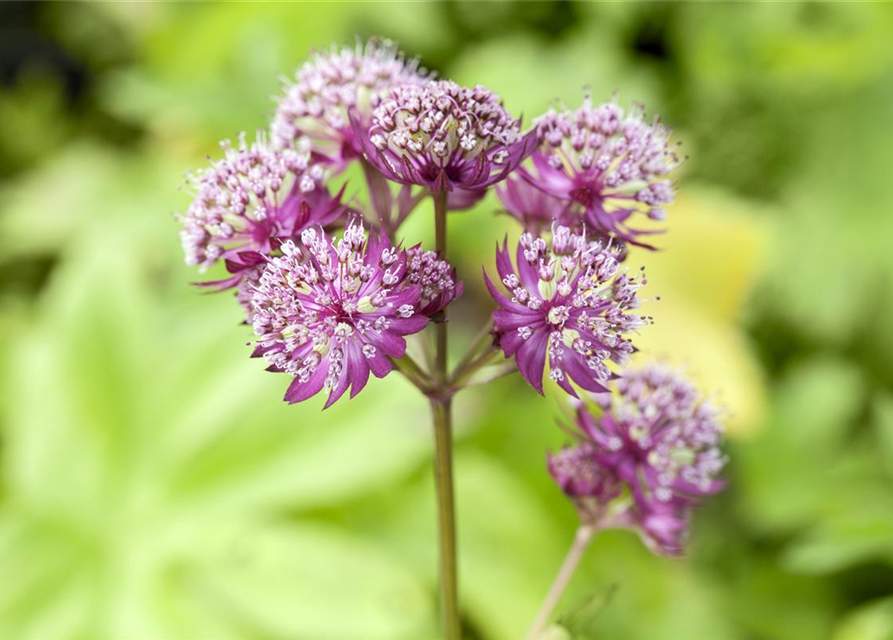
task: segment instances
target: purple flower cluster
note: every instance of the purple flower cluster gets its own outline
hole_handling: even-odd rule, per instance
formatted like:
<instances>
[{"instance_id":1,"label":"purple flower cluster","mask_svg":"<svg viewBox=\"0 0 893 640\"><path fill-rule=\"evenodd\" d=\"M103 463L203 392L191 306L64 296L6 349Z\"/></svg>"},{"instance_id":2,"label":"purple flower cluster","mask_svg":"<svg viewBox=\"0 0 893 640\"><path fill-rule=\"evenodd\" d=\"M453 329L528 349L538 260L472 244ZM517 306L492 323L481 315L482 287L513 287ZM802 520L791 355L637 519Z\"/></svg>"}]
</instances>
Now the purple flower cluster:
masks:
<instances>
[{"instance_id":1,"label":"purple flower cluster","mask_svg":"<svg viewBox=\"0 0 893 640\"><path fill-rule=\"evenodd\" d=\"M368 160L390 180L401 183L425 186L434 191L481 190L505 178L534 148L533 132L523 137L520 132L520 121L513 118L502 105L498 96L482 86L467 88L450 81L432 81L425 84L409 84L392 88L389 94L373 112L370 126L366 129L361 121L354 117L355 130Z\"/></svg>"},{"instance_id":2,"label":"purple flower cluster","mask_svg":"<svg viewBox=\"0 0 893 640\"><path fill-rule=\"evenodd\" d=\"M718 477L726 460L719 447L721 439L721 412L708 400L702 398L693 384L673 370L663 365L652 364L626 371L615 383L616 393L595 396L601 412L597 416L581 403L576 415L581 442L549 457L549 471L565 493L573 499L584 521L598 528L629 527L637 529L653 550L670 556L681 553L691 510L703 497L722 490L723 482Z\"/></svg>"},{"instance_id":3,"label":"purple flower cluster","mask_svg":"<svg viewBox=\"0 0 893 640\"><path fill-rule=\"evenodd\" d=\"M539 393L543 394L543 373L548 358L549 377L570 395L578 396L571 382L590 392L604 392L613 374L606 364L609 360L622 365L634 349L628 335L648 323L648 319L634 312L639 304L637 291L646 281L643 275L629 276L617 260L617 250L600 241L591 241L563 226L556 226L550 242L528 233L522 234L516 253L516 268L512 263L506 243L497 253L497 270L508 295L503 294L485 274L486 285L499 306L492 316L499 345L507 358L514 356L522 375Z\"/></svg>"},{"instance_id":4,"label":"purple flower cluster","mask_svg":"<svg viewBox=\"0 0 893 640\"><path fill-rule=\"evenodd\" d=\"M426 71L420 69L416 60L406 60L392 42L371 40L365 44L317 53L295 73L295 82L286 86L284 96L280 97L271 128L274 143L281 148L312 146L315 153L322 155L338 170L343 169L349 161L359 158L362 154L361 145L350 124L349 113L352 109L359 121L366 123L372 110L393 87L408 84L423 84L430 79Z\"/></svg>"},{"instance_id":5,"label":"purple flower cluster","mask_svg":"<svg viewBox=\"0 0 893 640\"><path fill-rule=\"evenodd\" d=\"M384 235L367 235L361 223L355 222L347 227L342 238L336 241L320 229L304 230L298 243L287 241L281 247L283 256L270 258L254 290L252 302L254 310L253 326L258 339L255 354L266 358L271 370L285 372L295 376L284 398L290 403L302 402L325 388L328 392L327 407L340 398L350 386L352 398L366 386L370 371L377 377L383 377L392 370L391 358L402 358L406 348L404 336L418 332L426 326L432 311L439 311L461 291L450 266L433 254L393 247Z\"/></svg>"},{"instance_id":6,"label":"purple flower cluster","mask_svg":"<svg viewBox=\"0 0 893 640\"><path fill-rule=\"evenodd\" d=\"M223 141L224 158L213 163L209 169L192 174L189 178L194 197L185 214L178 216L182 226L180 234L187 265L197 265L203 272L220 260L225 260L229 271L235 275L227 280L211 283L227 287L239 285L242 271L259 264L261 255L270 253L282 240L297 238L305 228L333 223L343 212L339 194L332 197L325 185L328 170L324 165L312 162L310 154L272 148L262 136L249 146L243 134L236 149L227 141Z\"/></svg>"},{"instance_id":7,"label":"purple flower cluster","mask_svg":"<svg viewBox=\"0 0 893 640\"><path fill-rule=\"evenodd\" d=\"M641 220L663 221L675 190L669 174L680 164L668 129L657 120L646 122L640 107L625 111L615 101L595 106L588 93L579 109L549 110L527 132L490 89L436 79L388 41L376 41L314 54L284 89L269 129L249 145L243 133L237 146L223 142L224 157L189 178L192 202L179 219L186 262L204 272L222 262L228 276L202 285L233 290L256 335L254 356L265 358L269 370L293 376L284 400L295 404L325 391L327 408L349 391L352 398L366 386L370 375L384 377L406 353L406 338L433 322L444 323L446 308L464 291L455 269L444 257L417 244L404 249L396 233L424 198L434 196L439 246L445 247L446 211L472 208L493 187L505 211L521 222L524 232L511 252L507 239L496 251L497 282L483 276L497 307L491 317L495 344L539 393L544 394L544 375L575 399L579 442L549 457L548 470L590 527L635 527L656 552L680 554L690 512L703 496L721 490L720 413L684 379L662 365L622 371L635 349L632 337L652 320L639 312L639 290L647 281L643 272L630 272L623 264L632 246L654 249L642 240L661 228L640 226ZM451 373L446 367L446 325L438 324L437 373L411 361L400 368L433 401L447 404L458 388L499 355L479 339ZM342 203L345 186L329 188L353 162L361 166L367 195ZM590 398L600 410L589 411Z\"/></svg>"},{"instance_id":8,"label":"purple flower cluster","mask_svg":"<svg viewBox=\"0 0 893 640\"><path fill-rule=\"evenodd\" d=\"M537 220L531 218L531 207L561 212L555 217L565 224L578 228L582 225L601 235L648 248L653 248L642 241L640 236L655 232L632 227L629 223L636 213L660 222L666 218L665 206L673 202L675 189L667 176L680 162L669 140L671 132L657 121L645 123L641 106L626 113L615 101L593 107L591 97L587 94L581 107L575 110L550 111L537 119L535 125L539 146L530 159L530 166L524 165L518 171L517 182L523 181L542 194L538 196L529 190L527 197L518 197L519 186L499 192L504 208L526 225ZM538 206L530 202L532 196L547 204Z\"/></svg>"}]
</instances>

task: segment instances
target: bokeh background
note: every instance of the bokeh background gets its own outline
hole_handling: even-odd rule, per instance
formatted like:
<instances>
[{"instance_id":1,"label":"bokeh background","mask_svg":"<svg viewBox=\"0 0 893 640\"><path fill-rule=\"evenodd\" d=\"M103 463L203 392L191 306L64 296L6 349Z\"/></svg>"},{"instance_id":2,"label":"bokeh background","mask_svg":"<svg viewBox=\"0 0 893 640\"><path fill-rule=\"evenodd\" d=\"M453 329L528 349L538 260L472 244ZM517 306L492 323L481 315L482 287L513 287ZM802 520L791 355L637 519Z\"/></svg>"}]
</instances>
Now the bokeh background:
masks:
<instances>
[{"instance_id":1,"label":"bokeh background","mask_svg":"<svg viewBox=\"0 0 893 640\"><path fill-rule=\"evenodd\" d=\"M357 398L322 413L320 398L294 408L280 403L287 381L248 357L250 334L230 296L198 296L182 259L172 212L185 209L182 175L218 152L216 141L265 126L281 83L313 48L375 35L392 38L429 68L463 83L486 83L528 121L558 99L576 107L587 85L597 99L644 103L674 128L687 156L662 253L629 258L648 265L656 321L639 342L648 354L682 364L729 407L729 488L696 514L689 554L683 561L654 558L631 532L607 532L593 545L560 610L574 637L643 640L882 640L893 638L893 194L893 5L878 3L683 4L487 3L5 3L0 4L0 637L6 640L436 638L435 528L427 406L397 374L376 382ZM459 396L456 461L463 609L468 639L510 640L524 633L573 535L576 515L545 474L544 453L562 445L556 400L539 398L516 375ZM468 292L456 310L455 343L469 339L491 304L480 284L480 264L492 262L494 241L513 229L491 196L471 212L453 215L452 244ZM431 219L423 212L406 229L411 239L429 237Z\"/></svg>"}]
</instances>

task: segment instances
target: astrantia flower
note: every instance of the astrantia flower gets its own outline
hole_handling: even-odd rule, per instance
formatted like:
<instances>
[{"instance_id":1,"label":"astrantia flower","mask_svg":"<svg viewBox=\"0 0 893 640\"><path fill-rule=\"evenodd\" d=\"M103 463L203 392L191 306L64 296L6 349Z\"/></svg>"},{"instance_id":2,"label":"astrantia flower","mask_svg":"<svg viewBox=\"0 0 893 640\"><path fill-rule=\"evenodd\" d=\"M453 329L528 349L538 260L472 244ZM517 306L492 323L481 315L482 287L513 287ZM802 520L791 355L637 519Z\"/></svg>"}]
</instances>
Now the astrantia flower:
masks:
<instances>
[{"instance_id":1,"label":"astrantia flower","mask_svg":"<svg viewBox=\"0 0 893 640\"><path fill-rule=\"evenodd\" d=\"M495 187L496 193L504 208L505 212L517 219L523 226L525 230L534 234L538 234L549 230L555 223L571 227L576 221L570 213L572 205L548 194L517 174L512 174L502 183Z\"/></svg>"},{"instance_id":2,"label":"astrantia flower","mask_svg":"<svg viewBox=\"0 0 893 640\"><path fill-rule=\"evenodd\" d=\"M425 327L429 319L422 311L429 305L436 305L443 291L456 289L455 281L447 285L443 277L434 278L420 265L413 269L406 251L393 247L384 235L367 237L361 223L355 221L345 230L343 239L336 241L320 230L310 229L303 232L299 243L285 242L281 247L283 256L270 258L255 288L253 327L259 337L256 355L263 355L274 371L283 371L295 376L284 398L290 403L302 402L323 389L328 390L327 408L350 387L352 398L366 385L370 371L377 377L383 377L393 369L389 358L402 358L406 348L405 335L416 333ZM443 269L452 271L447 264Z\"/></svg>"},{"instance_id":3,"label":"astrantia flower","mask_svg":"<svg viewBox=\"0 0 893 640\"><path fill-rule=\"evenodd\" d=\"M532 169L522 168L522 175L541 190L574 206L581 218L589 227L611 237L650 248L640 240L641 235L654 232L634 228L628 224L635 214L644 215L653 220L665 220L666 214L664 206L673 202L675 189L667 176L680 162L669 140L671 131L655 120L651 125L644 121L641 106L626 113L615 101L594 107L588 94L582 106L575 110L550 111L536 120L535 127L541 143L531 159Z\"/></svg>"},{"instance_id":4,"label":"astrantia flower","mask_svg":"<svg viewBox=\"0 0 893 640\"><path fill-rule=\"evenodd\" d=\"M420 286L420 295L418 307L418 311L429 318L443 310L455 299L462 295L463 287L462 282L457 280L456 269L446 261L439 258L439 253L431 251L423 251L419 244L407 250L407 268L406 279L409 284Z\"/></svg>"},{"instance_id":5,"label":"astrantia flower","mask_svg":"<svg viewBox=\"0 0 893 640\"><path fill-rule=\"evenodd\" d=\"M349 161L360 156L362 152L352 130L348 115L349 109L356 109L359 118L367 123L370 112L392 87L404 84L417 84L429 81L428 73L419 68L417 60L406 60L392 42L372 40L365 44L317 53L296 72L294 83L285 87L285 95L278 99L278 107L272 123L273 140L278 147L300 146L304 139L313 143L315 150L321 152L340 169Z\"/></svg>"},{"instance_id":6,"label":"astrantia flower","mask_svg":"<svg viewBox=\"0 0 893 640\"><path fill-rule=\"evenodd\" d=\"M433 81L423 85L407 85L393 88L372 113L371 125L367 128L358 117L353 118L355 130L360 138L366 158L388 178L401 183L425 186L437 191L451 191L455 189L481 190L503 179L532 149L536 142L533 132L525 136L520 135L520 121L513 118L503 107L498 96L481 85L469 89L450 81Z\"/></svg>"},{"instance_id":7,"label":"astrantia flower","mask_svg":"<svg viewBox=\"0 0 893 640\"><path fill-rule=\"evenodd\" d=\"M198 266L203 272L219 260L224 259L233 277L213 284L235 286L241 278L240 272L261 262L261 254L269 254L282 240L298 237L304 229L332 223L343 211L339 195L332 197L324 185L325 169L323 165L311 163L309 154L302 154L292 150L274 150L260 137L248 147L243 134L238 148L233 148L228 140L221 143L226 157L213 163L210 168L189 177L195 196L186 213L178 217L182 225L181 238L187 264Z\"/></svg>"},{"instance_id":8,"label":"astrantia flower","mask_svg":"<svg viewBox=\"0 0 893 640\"><path fill-rule=\"evenodd\" d=\"M497 253L497 270L509 297L502 294L485 274L486 284L499 307L492 315L499 344L507 357L515 357L522 376L539 392L543 393L543 373L548 355L549 376L570 394L576 396L571 380L585 390L601 393L612 376L606 361L622 364L634 350L628 335L646 324L647 320L633 311L638 305L637 291L645 282L644 276L631 277L619 267L616 250L599 241L593 242L560 226L555 229L550 245L543 239L526 233L521 236L516 256L517 270L513 267L506 243Z\"/></svg>"},{"instance_id":9,"label":"astrantia flower","mask_svg":"<svg viewBox=\"0 0 893 640\"><path fill-rule=\"evenodd\" d=\"M603 412L596 417L585 405L577 409L577 425L583 442L550 457L549 468L556 481L575 502L584 520L598 527L631 527L637 529L652 548L661 553L672 555L681 553L690 512L701 498L721 490L724 482L717 478L726 461L719 448L722 434L721 413L710 401L703 398L691 382L666 366L652 364L638 369L627 370L615 383L616 394L597 396ZM622 487L625 496L617 500Z\"/></svg>"}]
</instances>

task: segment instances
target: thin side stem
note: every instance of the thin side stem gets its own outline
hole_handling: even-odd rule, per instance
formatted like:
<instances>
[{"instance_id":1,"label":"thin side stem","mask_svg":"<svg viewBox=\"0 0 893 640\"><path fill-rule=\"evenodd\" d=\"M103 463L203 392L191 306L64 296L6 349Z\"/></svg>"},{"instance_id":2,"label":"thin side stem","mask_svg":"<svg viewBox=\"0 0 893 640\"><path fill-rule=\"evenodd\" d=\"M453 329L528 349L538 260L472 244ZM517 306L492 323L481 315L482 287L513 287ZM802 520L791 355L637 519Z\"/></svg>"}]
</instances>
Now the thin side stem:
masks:
<instances>
[{"instance_id":1,"label":"thin side stem","mask_svg":"<svg viewBox=\"0 0 893 640\"><path fill-rule=\"evenodd\" d=\"M457 563L452 464L452 431L451 412L452 394L449 388L448 363L448 343L447 322L435 324L436 338L435 365L432 378L438 383L440 394L430 396L435 437L435 480L438 506L440 553L441 611L444 640L461 640L461 623L458 599ZM447 259L447 192L432 192L434 202L436 247L442 259Z\"/></svg>"},{"instance_id":2,"label":"thin side stem","mask_svg":"<svg viewBox=\"0 0 893 640\"><path fill-rule=\"evenodd\" d=\"M480 350L485 346L492 345L493 341L492 335L493 331L492 321L488 321L474 338L469 348L454 369L452 378L455 380L463 371L475 358Z\"/></svg>"},{"instance_id":3,"label":"thin side stem","mask_svg":"<svg viewBox=\"0 0 893 640\"><path fill-rule=\"evenodd\" d=\"M537 640L541 637L556 606L561 598L594 536L595 530L592 526L583 524L578 528L572 545L544 601L538 614L524 640Z\"/></svg>"},{"instance_id":4,"label":"thin side stem","mask_svg":"<svg viewBox=\"0 0 893 640\"><path fill-rule=\"evenodd\" d=\"M406 353L400 358L392 358L391 361L395 369L401 373L426 396L430 396L436 391L435 384L416 362Z\"/></svg>"},{"instance_id":5,"label":"thin side stem","mask_svg":"<svg viewBox=\"0 0 893 640\"><path fill-rule=\"evenodd\" d=\"M385 231L392 240L395 230L391 216L393 199L387 179L362 156L360 161L368 187L370 199L381 229Z\"/></svg>"}]
</instances>

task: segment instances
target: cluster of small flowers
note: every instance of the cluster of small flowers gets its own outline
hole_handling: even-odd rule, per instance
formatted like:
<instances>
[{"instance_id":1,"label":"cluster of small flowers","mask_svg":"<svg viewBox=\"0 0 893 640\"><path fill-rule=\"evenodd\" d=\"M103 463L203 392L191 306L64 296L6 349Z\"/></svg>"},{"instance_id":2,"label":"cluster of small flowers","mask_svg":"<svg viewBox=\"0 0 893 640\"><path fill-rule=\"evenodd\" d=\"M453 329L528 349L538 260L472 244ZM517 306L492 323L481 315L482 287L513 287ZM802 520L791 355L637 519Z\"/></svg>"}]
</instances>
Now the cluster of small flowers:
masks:
<instances>
[{"instance_id":1,"label":"cluster of small flowers","mask_svg":"<svg viewBox=\"0 0 893 640\"><path fill-rule=\"evenodd\" d=\"M204 271L222 261L230 276L202 285L233 289L257 336L254 355L266 359L270 370L294 376L284 399L294 404L327 390L326 408L350 390L351 398L364 388L370 375L385 376L406 351L405 337L438 320L463 288L454 268L439 255L418 245L404 249L392 239L397 227L425 194L444 194L450 211L470 207L493 185L502 205L525 229L512 253L506 240L496 251L497 284L483 276L497 307L492 316L495 344L516 363L523 378L542 395L546 367L554 384L575 399L581 443L549 457L550 472L591 526L635 526L657 552L679 553L688 515L699 497L720 489L719 413L677 374L662 367L622 370L635 350L631 337L652 320L638 312L645 275L624 267L630 245L652 249L642 238L662 229L630 226L636 216L662 222L675 191L668 174L680 164L667 129L656 120L647 124L640 106L626 112L615 101L594 106L588 93L579 109L549 110L526 132L491 90L435 79L387 41L315 53L285 88L269 130L249 146L243 134L237 147L223 142L224 158L189 179L194 201L179 219L186 262ZM361 163L369 186L371 212L361 203L342 204L343 187L333 195L328 181L354 162ZM395 198L387 181L401 185Z\"/></svg>"},{"instance_id":2,"label":"cluster of small flowers","mask_svg":"<svg viewBox=\"0 0 893 640\"><path fill-rule=\"evenodd\" d=\"M677 372L664 365L652 364L627 370L615 384L615 393L595 396L602 413L597 416L581 403L576 412L576 425L582 441L549 457L549 472L567 495L573 499L584 521L600 527L632 527L637 529L652 549L665 555L676 555L682 552L690 512L700 498L720 491L724 483L717 478L727 460L720 450L722 413L710 401L702 398L695 387Z\"/></svg>"},{"instance_id":3,"label":"cluster of small flowers","mask_svg":"<svg viewBox=\"0 0 893 640\"><path fill-rule=\"evenodd\" d=\"M402 358L406 348L405 336L422 330L428 324L430 310L448 301L458 287L448 266L433 254L411 253L391 245L385 236L367 235L360 221L355 221L347 227L342 238L336 241L323 232L309 229L302 233L299 243L288 241L282 245L282 256L270 258L255 288L252 302L254 307L253 327L259 338L256 353L266 359L272 370L286 372L295 377L284 398L290 403L303 401L325 388L329 393L326 408L341 397L349 386L352 398L365 386L370 372L381 378L392 370L391 358Z\"/></svg>"},{"instance_id":4,"label":"cluster of small flowers","mask_svg":"<svg viewBox=\"0 0 893 640\"><path fill-rule=\"evenodd\" d=\"M335 48L328 53L316 53L295 73L295 82L287 84L271 125L274 143L283 148L313 140L315 151L324 154L335 167L342 169L350 161L362 156L362 148L351 127L349 111L355 110L358 118L365 122L369 113L394 86L423 84L431 79L428 73L419 67L417 60L406 60L392 42L371 40L364 45L359 43L354 47Z\"/></svg>"},{"instance_id":5,"label":"cluster of small flowers","mask_svg":"<svg viewBox=\"0 0 893 640\"><path fill-rule=\"evenodd\" d=\"M511 117L501 104L499 97L480 85L468 89L450 81L433 81L422 85L406 85L392 88L389 94L373 112L368 131L360 135L366 155L385 176L397 182L426 186L436 191L450 191L457 187L475 190L483 189L502 179L518 164L528 147L532 147L532 135L525 139L520 135L520 121Z\"/></svg>"},{"instance_id":6,"label":"cluster of small flowers","mask_svg":"<svg viewBox=\"0 0 893 640\"><path fill-rule=\"evenodd\" d=\"M613 375L605 361L624 364L633 350L628 334L645 325L650 320L634 312L638 305L637 290L647 282L643 275L630 276L620 268L616 250L599 240L591 241L563 226L556 226L550 243L526 232L521 236L516 255L517 270L513 265L506 243L497 254L497 269L503 285L512 297L502 294L485 274L486 284L499 307L493 314L495 333L506 357L515 357L522 375L538 392L543 393L543 373L548 355L549 377L570 395L578 396L570 380L589 392L603 392Z\"/></svg>"},{"instance_id":7,"label":"cluster of small flowers","mask_svg":"<svg viewBox=\"0 0 893 640\"><path fill-rule=\"evenodd\" d=\"M405 349L404 336L419 331L463 291L454 268L436 254L416 246L405 251L375 229L367 240L360 212L341 203L344 187L334 196L327 187L329 179L363 156L359 135L369 144L368 125L386 97L404 86L428 85L433 80L414 60L406 60L391 42L374 42L316 54L297 71L295 83L287 85L271 124L270 144L264 132L249 146L243 133L236 147L223 142L224 159L212 162L211 168L188 177L194 200L179 218L186 263L205 271L222 260L230 276L200 285L236 290L236 297L258 337L255 355L266 358L272 370L287 372L295 377L284 399L295 403L328 388L328 407L351 386L351 397L363 388L370 372L380 377L392 370L391 358L401 358ZM495 106L478 108L478 117L489 110L494 121L484 131L498 123L511 125ZM350 219L342 239L337 241L331 233ZM486 105L489 99L479 91L472 94Z\"/></svg>"},{"instance_id":8,"label":"cluster of small flowers","mask_svg":"<svg viewBox=\"0 0 893 640\"><path fill-rule=\"evenodd\" d=\"M338 218L342 211L340 196L331 197L325 186L327 171L324 165L312 163L310 154L293 149L277 149L268 144L263 134L249 146L243 133L235 149L228 140L221 142L224 158L211 164L209 169L192 174L187 178L195 195L185 215L179 216L182 226L181 237L187 265L197 265L203 272L221 259L243 264L238 255L243 252L270 253L277 238L288 238L311 225L327 224Z\"/></svg>"},{"instance_id":9,"label":"cluster of small flowers","mask_svg":"<svg viewBox=\"0 0 893 640\"><path fill-rule=\"evenodd\" d=\"M594 107L588 93L577 110L551 110L534 122L539 146L531 156L529 166L523 165L498 193L506 210L534 230L541 228L549 216L575 228L584 225L596 233L625 242L653 249L642 241L640 236L660 231L638 229L627 225L634 214L643 214L655 221L666 220L665 206L674 200L674 188L667 175L681 163L670 140L670 131L656 120L651 125L645 122L641 105L626 113L615 101Z\"/></svg>"}]
</instances>

